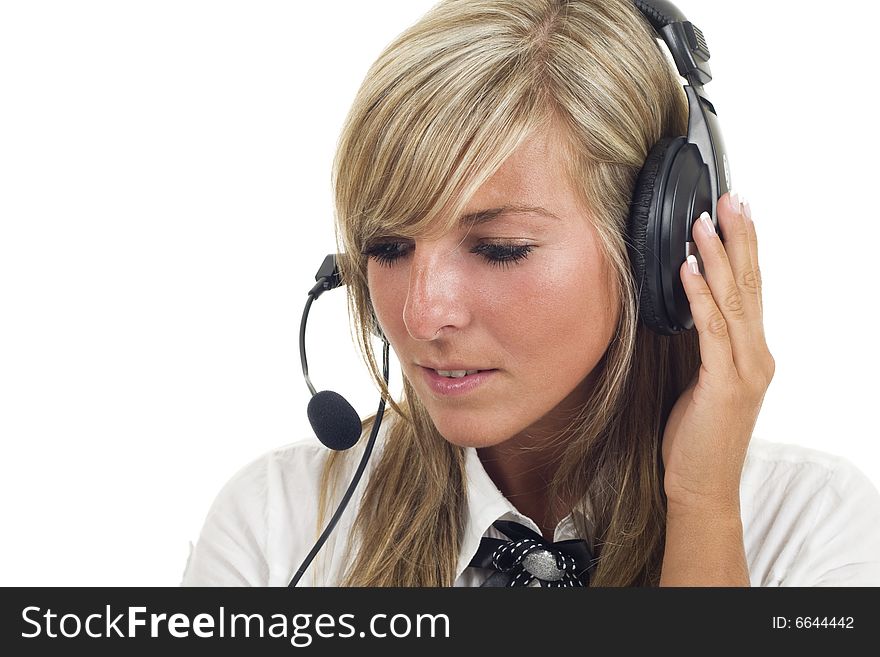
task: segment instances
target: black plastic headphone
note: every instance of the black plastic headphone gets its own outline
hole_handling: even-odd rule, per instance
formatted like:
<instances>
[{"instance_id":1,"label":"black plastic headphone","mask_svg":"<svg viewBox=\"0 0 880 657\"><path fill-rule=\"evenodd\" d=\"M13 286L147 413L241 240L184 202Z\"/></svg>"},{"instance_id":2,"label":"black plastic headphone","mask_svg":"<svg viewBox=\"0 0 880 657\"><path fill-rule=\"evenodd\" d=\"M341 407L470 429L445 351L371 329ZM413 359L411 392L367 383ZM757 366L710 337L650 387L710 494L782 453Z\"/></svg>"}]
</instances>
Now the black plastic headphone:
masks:
<instances>
[{"instance_id":1,"label":"black plastic headphone","mask_svg":"<svg viewBox=\"0 0 880 657\"><path fill-rule=\"evenodd\" d=\"M692 236L693 221L704 211L709 213L720 237L716 212L717 200L731 188L730 171L715 109L702 88L712 79L708 61L710 54L703 35L672 3L664 0L635 0L635 4L669 48L679 73L690 84L684 86L689 109L687 135L661 139L650 151L638 177L631 201L627 243L633 275L640 294L640 317L647 327L661 335L673 335L692 328L694 324L686 294L680 279L680 266L691 252L697 257L700 269L705 271Z\"/></svg>"}]
</instances>

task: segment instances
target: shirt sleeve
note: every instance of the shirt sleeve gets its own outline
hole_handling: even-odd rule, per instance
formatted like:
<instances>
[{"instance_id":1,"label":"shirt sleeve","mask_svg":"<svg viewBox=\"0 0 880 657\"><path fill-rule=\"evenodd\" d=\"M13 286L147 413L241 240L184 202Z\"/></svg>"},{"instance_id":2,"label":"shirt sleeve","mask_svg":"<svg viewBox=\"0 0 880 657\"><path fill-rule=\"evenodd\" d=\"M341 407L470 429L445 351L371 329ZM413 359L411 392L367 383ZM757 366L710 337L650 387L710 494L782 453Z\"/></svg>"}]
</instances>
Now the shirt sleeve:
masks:
<instances>
[{"instance_id":1,"label":"shirt sleeve","mask_svg":"<svg viewBox=\"0 0 880 657\"><path fill-rule=\"evenodd\" d=\"M191 552L184 571L181 586L266 586L269 572L266 556L266 501L267 466L264 457L246 466L224 485L211 506L196 545Z\"/></svg>"},{"instance_id":2,"label":"shirt sleeve","mask_svg":"<svg viewBox=\"0 0 880 657\"><path fill-rule=\"evenodd\" d=\"M880 493L866 475L847 460L841 459L815 501L817 508L811 529L807 534L790 571L780 582L780 586L880 586Z\"/></svg>"}]
</instances>

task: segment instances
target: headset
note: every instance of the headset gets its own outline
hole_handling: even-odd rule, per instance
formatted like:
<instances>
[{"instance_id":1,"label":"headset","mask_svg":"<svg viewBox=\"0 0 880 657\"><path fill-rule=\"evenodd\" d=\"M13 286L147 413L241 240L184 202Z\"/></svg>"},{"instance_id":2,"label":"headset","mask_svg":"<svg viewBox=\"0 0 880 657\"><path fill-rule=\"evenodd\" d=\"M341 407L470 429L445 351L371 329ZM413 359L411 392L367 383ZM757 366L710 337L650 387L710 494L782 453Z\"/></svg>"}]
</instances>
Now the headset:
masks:
<instances>
[{"instance_id":1,"label":"headset","mask_svg":"<svg viewBox=\"0 0 880 657\"><path fill-rule=\"evenodd\" d=\"M634 0L634 5L645 17L669 49L679 73L689 83L684 86L688 105L688 135L663 138L652 147L638 175L630 205L626 240L633 277L639 288L640 321L657 334L671 336L693 328L694 323L680 277L681 265L691 253L697 257L700 268L704 271L692 234L695 218L705 211L709 214L720 237L716 212L718 200L731 186L729 165L714 106L707 97L703 88L712 78L708 63L710 53L703 34L674 4L665 0ZM308 417L317 437L330 449L346 450L359 441L362 428L358 414L344 398L332 391L316 392L309 378L305 348L305 329L310 306L324 291L343 285L335 253L326 256L315 277L317 282L309 292L300 327L300 351L303 374L312 395L308 407ZM384 412L385 401L382 397L360 464L336 512L288 585L295 586L336 525L362 475L373 448ZM373 314L371 331L383 341L383 374L387 388L389 377L389 344Z\"/></svg>"}]
</instances>

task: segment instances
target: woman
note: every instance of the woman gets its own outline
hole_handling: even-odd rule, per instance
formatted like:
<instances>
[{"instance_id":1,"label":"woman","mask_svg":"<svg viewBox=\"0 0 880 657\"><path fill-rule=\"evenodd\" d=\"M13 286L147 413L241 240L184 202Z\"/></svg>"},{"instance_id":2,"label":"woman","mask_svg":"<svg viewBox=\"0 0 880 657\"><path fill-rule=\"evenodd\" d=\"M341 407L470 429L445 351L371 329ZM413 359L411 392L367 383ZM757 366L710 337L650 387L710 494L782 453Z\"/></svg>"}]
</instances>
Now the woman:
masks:
<instances>
[{"instance_id":1,"label":"woman","mask_svg":"<svg viewBox=\"0 0 880 657\"><path fill-rule=\"evenodd\" d=\"M693 230L704 271L682 262L680 275L696 326L672 337L653 333L639 321L639 287L628 256L628 220L635 182L654 143L687 132L687 107L681 84L641 12L624 0L446 0L394 41L369 71L344 126L334 167L336 212L344 259L340 262L365 359L390 406L360 491L302 583L309 585L388 586L569 585L583 586L880 584L880 496L863 475L845 460L811 450L749 440L775 366L764 338L757 241L749 204L732 192L718 199L717 214L723 241L703 222ZM184 584L285 585L324 527L350 478L363 448L331 453L309 441L278 449L242 469L218 496L184 574ZM370 336L377 322L401 362L405 394L396 404L379 374ZM553 555L560 574L528 566L528 555L517 551L521 542ZM586 565L561 548L563 539L587 547Z\"/></svg>"}]
</instances>

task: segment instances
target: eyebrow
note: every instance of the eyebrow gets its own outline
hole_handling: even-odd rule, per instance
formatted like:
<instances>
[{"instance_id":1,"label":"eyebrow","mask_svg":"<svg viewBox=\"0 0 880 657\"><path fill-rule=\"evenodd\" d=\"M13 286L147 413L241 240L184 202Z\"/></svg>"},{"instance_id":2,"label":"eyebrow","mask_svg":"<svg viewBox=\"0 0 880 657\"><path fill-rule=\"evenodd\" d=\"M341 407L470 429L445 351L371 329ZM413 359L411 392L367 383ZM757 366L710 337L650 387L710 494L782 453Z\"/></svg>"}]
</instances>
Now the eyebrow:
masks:
<instances>
[{"instance_id":1,"label":"eyebrow","mask_svg":"<svg viewBox=\"0 0 880 657\"><path fill-rule=\"evenodd\" d=\"M559 217L548 210L539 206L510 205L494 208L486 209L462 215L459 219L460 225L465 226L476 225L489 222L502 215L509 214L536 214L559 220Z\"/></svg>"}]
</instances>

